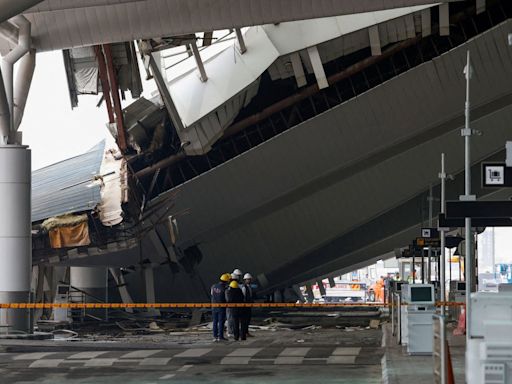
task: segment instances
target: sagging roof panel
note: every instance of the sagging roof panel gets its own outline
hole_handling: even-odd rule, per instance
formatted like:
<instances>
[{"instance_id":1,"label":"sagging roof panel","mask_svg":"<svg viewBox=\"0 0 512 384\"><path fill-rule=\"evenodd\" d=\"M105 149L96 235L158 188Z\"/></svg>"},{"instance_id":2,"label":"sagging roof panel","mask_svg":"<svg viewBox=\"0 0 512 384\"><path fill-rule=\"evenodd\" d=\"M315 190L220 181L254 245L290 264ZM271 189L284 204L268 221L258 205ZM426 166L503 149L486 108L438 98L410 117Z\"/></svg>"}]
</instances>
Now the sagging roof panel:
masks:
<instances>
[{"instance_id":1,"label":"sagging roof panel","mask_svg":"<svg viewBox=\"0 0 512 384\"><path fill-rule=\"evenodd\" d=\"M474 141L473 159L483 158L504 145L511 119L510 108L504 109L510 102L512 56L506 45L511 23L510 19L466 43L300 125L290 129L259 146L181 185L176 205L176 210L190 209L190 213L180 220L180 240L188 245L197 243L205 256L201 269L223 260L242 262L253 270L267 270L280 262L292 260L307 249L312 250L341 234L348 232L424 190L437 181L440 153L444 151L450 155L449 172L456 171L462 166L463 143L458 130L463 124L464 80L462 73L467 49L471 49L475 75L472 85L472 121L475 128L484 132L484 137Z\"/></svg>"},{"instance_id":2,"label":"sagging roof panel","mask_svg":"<svg viewBox=\"0 0 512 384\"><path fill-rule=\"evenodd\" d=\"M99 174L106 142L102 141L89 151L83 154L32 172L32 223L48 218L68 213L81 212L94 209L100 201L100 185L96 183L92 185L93 177Z\"/></svg>"},{"instance_id":3,"label":"sagging roof panel","mask_svg":"<svg viewBox=\"0 0 512 384\"><path fill-rule=\"evenodd\" d=\"M368 0L240 0L208 0L201 1L177 0L47 0L25 12L32 23L35 48L39 51L56 50L105 43L109 43L224 29L340 15L427 4L432 0L388 0L384 1ZM3 51L9 43L3 43L0 48Z\"/></svg>"},{"instance_id":4,"label":"sagging roof panel","mask_svg":"<svg viewBox=\"0 0 512 384\"><path fill-rule=\"evenodd\" d=\"M405 21L400 19L436 5L432 4L423 6L411 7L352 15L284 23L277 25L270 24L251 28L245 31L244 38L247 51L242 54L233 42L233 34L203 49L200 54L208 77L208 81L202 81L198 75L195 58L191 57L171 66L167 66L164 54L155 55L166 82L166 86L179 116L178 133L182 141L191 143L184 150L190 155L199 155L208 152L213 144L233 121L241 109L246 106L257 93L261 75L279 59L290 61L288 55L293 52L304 52L307 48L349 35L360 30L365 30L357 46L352 46L359 49L369 45L368 34L365 29L376 24L384 27L398 19L403 25ZM344 41L337 53L322 49L323 57L331 59L353 52ZM391 37L383 39L384 44L408 38L406 32L402 35L396 33ZM302 62L311 74L312 70L309 58L305 57ZM412 22L412 36L416 36Z\"/></svg>"}]
</instances>

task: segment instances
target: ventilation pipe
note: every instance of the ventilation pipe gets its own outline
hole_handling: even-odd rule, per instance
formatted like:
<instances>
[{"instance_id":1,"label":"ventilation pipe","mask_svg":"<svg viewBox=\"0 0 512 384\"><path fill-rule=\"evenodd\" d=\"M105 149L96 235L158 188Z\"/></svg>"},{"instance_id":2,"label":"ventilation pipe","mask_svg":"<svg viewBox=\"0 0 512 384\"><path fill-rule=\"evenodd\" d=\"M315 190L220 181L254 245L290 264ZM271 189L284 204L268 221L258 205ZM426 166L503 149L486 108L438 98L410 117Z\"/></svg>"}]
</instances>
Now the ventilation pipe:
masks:
<instances>
[{"instance_id":1,"label":"ventilation pipe","mask_svg":"<svg viewBox=\"0 0 512 384\"><path fill-rule=\"evenodd\" d=\"M23 116L35 68L36 62L36 53L34 49L32 49L21 59L16 80L16 89L14 90L13 107L14 114L13 119L13 131L16 132L20 126Z\"/></svg>"},{"instance_id":2,"label":"ventilation pipe","mask_svg":"<svg viewBox=\"0 0 512 384\"><path fill-rule=\"evenodd\" d=\"M9 105L7 100L7 96L5 90L4 82L2 76L0 76L0 145L5 145L8 143L8 139L10 134L10 121L11 121L9 109Z\"/></svg>"},{"instance_id":3,"label":"ventilation pipe","mask_svg":"<svg viewBox=\"0 0 512 384\"><path fill-rule=\"evenodd\" d=\"M3 81L5 89L5 95L7 99L9 122L9 143L13 140L15 131L14 124L14 116L13 112L14 106L13 97L14 89L13 72L14 64L29 52L31 43L31 26L29 21L23 16L19 15L9 21L18 26L19 30L18 45L6 55L2 59L1 68ZM1 112L4 112L5 105L5 101L0 100L1 107ZM6 129L2 126L1 128L2 136L5 136ZM5 115L6 114L2 113L2 123L6 122ZM1 93L0 97L4 97Z\"/></svg>"}]
</instances>

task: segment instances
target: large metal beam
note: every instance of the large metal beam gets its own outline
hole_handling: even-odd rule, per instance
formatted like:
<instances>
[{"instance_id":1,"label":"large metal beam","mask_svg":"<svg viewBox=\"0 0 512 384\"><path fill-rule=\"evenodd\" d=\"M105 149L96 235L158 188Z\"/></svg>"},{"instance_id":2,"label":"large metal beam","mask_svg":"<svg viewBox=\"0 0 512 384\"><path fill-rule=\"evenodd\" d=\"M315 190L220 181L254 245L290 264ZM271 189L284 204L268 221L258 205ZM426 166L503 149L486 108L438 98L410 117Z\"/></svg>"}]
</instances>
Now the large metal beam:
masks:
<instances>
[{"instance_id":1,"label":"large metal beam","mask_svg":"<svg viewBox=\"0 0 512 384\"><path fill-rule=\"evenodd\" d=\"M117 75L115 72L113 58L110 44L103 45L103 49L105 56L108 75L113 102L114 106L114 110L116 115L117 135L117 142L122 153L126 151L127 147L127 143L122 111L121 104L119 96L119 92L117 79Z\"/></svg>"},{"instance_id":2,"label":"large metal beam","mask_svg":"<svg viewBox=\"0 0 512 384\"><path fill-rule=\"evenodd\" d=\"M94 47L96 56L98 62L99 76L103 94L103 98L105 102L107 108L107 112L109 117L109 124L115 124L115 118L112 103L110 85L109 85L107 69L103 52L100 45L99 47L98 45Z\"/></svg>"}]
</instances>

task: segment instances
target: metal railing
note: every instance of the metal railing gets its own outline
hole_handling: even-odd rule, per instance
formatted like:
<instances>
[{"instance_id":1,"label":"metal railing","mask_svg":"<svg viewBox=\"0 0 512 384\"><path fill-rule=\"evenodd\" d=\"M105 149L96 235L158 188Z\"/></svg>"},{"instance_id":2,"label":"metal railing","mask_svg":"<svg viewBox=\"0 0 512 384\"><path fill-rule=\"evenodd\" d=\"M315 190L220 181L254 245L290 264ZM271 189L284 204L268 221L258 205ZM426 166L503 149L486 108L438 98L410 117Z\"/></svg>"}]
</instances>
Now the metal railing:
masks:
<instances>
[{"instance_id":1,"label":"metal railing","mask_svg":"<svg viewBox=\"0 0 512 384\"><path fill-rule=\"evenodd\" d=\"M447 349L445 316L435 314L437 315L433 315L433 325L434 329L433 338L433 354L434 384L447 384Z\"/></svg>"},{"instance_id":2,"label":"metal railing","mask_svg":"<svg viewBox=\"0 0 512 384\"><path fill-rule=\"evenodd\" d=\"M401 344L401 314L402 306L400 293L394 292L391 297L392 301L392 307L391 305L392 311L391 315L392 323L392 335L396 337L397 344Z\"/></svg>"}]
</instances>

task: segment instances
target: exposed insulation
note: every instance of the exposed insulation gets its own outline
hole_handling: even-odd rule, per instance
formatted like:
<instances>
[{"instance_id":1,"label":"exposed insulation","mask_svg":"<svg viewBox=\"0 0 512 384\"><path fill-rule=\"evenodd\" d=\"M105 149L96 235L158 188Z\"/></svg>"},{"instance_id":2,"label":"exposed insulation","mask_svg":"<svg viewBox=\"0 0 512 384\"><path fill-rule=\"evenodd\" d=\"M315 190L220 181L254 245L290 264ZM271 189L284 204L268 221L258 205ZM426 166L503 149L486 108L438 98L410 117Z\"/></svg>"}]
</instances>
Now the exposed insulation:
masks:
<instances>
[{"instance_id":1,"label":"exposed insulation","mask_svg":"<svg viewBox=\"0 0 512 384\"><path fill-rule=\"evenodd\" d=\"M62 248L69 247L86 246L90 244L89 230L87 222L83 222L75 225L67 226L57 227L49 231L50 244L52 248Z\"/></svg>"},{"instance_id":2,"label":"exposed insulation","mask_svg":"<svg viewBox=\"0 0 512 384\"><path fill-rule=\"evenodd\" d=\"M74 215L70 214L63 215L54 217L46 219L41 225L46 231L50 231L57 228L77 225L88 221L87 214Z\"/></svg>"}]
</instances>

